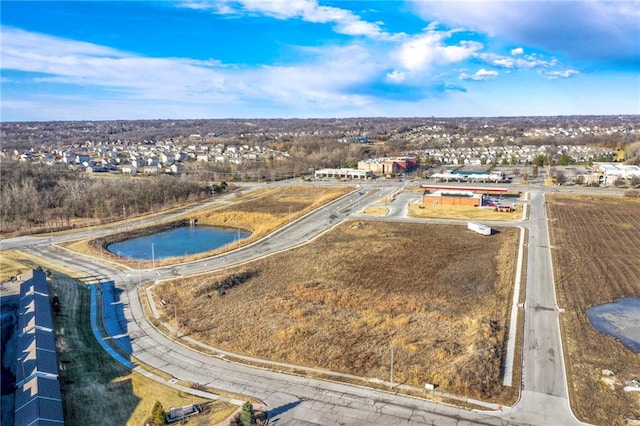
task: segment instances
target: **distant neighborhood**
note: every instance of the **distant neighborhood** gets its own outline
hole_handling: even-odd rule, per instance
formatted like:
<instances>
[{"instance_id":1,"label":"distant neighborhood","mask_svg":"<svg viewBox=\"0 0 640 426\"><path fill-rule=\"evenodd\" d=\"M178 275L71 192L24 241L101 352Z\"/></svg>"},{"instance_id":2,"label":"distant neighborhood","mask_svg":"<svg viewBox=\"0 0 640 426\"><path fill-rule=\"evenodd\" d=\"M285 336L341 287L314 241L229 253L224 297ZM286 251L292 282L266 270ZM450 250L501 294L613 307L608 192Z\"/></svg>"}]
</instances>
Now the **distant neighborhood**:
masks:
<instances>
[{"instance_id":1,"label":"distant neighborhood","mask_svg":"<svg viewBox=\"0 0 640 426\"><path fill-rule=\"evenodd\" d=\"M86 173L116 173L127 175L183 174L205 169L214 169L221 178L236 179L249 169L267 168L293 161L291 151L294 144L337 144L358 146L352 159L328 159L311 164L304 164L304 155L296 155L298 175L312 175L317 178L367 179L419 172L425 177L446 181L504 181L505 172L494 169L502 167L514 168L589 165L585 170L569 171L569 182L613 185L619 179L630 179L638 174L637 168L611 164L621 161L619 146L640 140L640 117L632 116L619 118L611 117L488 119L355 119L331 120L258 120L254 122L226 120L126 122L1 123L2 147L0 158L47 165L64 164ZM465 179L455 171L461 169L485 172ZM375 155L390 150L397 151L391 156ZM296 169L291 172L278 177L295 177ZM193 129L205 129L209 131L192 134ZM149 132L163 137L150 138ZM610 165L597 167L598 163Z\"/></svg>"},{"instance_id":2,"label":"distant neighborhood","mask_svg":"<svg viewBox=\"0 0 640 426\"><path fill-rule=\"evenodd\" d=\"M286 158L288 154L260 146L212 144L206 144L205 139L197 135L190 135L184 144L176 143L172 141L152 141L144 140L139 143L105 142L97 142L89 141L70 148L59 148L48 150L29 149L23 152L15 149L10 156L26 162L38 162L49 165L61 163L80 168L88 173L101 172L120 172L126 174L156 174L160 173L179 174L185 171L188 164L213 162L238 165L248 162Z\"/></svg>"}]
</instances>

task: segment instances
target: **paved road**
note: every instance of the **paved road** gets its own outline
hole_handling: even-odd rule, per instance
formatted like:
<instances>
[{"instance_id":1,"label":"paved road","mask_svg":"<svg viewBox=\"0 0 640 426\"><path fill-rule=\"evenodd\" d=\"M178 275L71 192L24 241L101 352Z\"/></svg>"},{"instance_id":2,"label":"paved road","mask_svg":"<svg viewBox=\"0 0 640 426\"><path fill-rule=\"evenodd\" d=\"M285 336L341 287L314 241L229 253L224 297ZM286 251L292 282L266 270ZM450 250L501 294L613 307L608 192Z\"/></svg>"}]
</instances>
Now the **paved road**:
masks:
<instances>
[{"instance_id":1,"label":"paved road","mask_svg":"<svg viewBox=\"0 0 640 426\"><path fill-rule=\"evenodd\" d=\"M356 192L291 224L276 234L245 249L193 263L141 271L128 271L94 260L78 257L48 244L47 239L26 237L3 241L2 249L28 247L30 251L60 263L76 267L106 280L111 279L128 290L128 318L135 356L145 363L183 379L209 384L213 387L254 396L263 400L281 425L394 424L576 424L568 403L566 381L552 272L543 194L532 192L530 220L520 224L529 228L527 275L527 296L525 306L525 332L522 393L518 404L502 412L484 413L457 408L379 391L278 373L231 363L219 358L206 356L180 345L160 334L148 323L141 311L135 289L137 282L192 274L247 261L255 257L282 250L308 241L379 198L387 196L397 189L392 185L381 185L373 191L362 194ZM392 217L403 221L403 207L391 207Z\"/></svg>"},{"instance_id":2,"label":"paved road","mask_svg":"<svg viewBox=\"0 0 640 426\"><path fill-rule=\"evenodd\" d=\"M526 282L526 300L524 306L524 335L522 372L523 383L520 401L506 413L508 419L518 421L526 421L538 425L564 425L579 424L569 406L568 391L559 322L560 309L557 305L554 281L544 196L542 192L531 192L530 219L525 224L529 231Z\"/></svg>"}]
</instances>

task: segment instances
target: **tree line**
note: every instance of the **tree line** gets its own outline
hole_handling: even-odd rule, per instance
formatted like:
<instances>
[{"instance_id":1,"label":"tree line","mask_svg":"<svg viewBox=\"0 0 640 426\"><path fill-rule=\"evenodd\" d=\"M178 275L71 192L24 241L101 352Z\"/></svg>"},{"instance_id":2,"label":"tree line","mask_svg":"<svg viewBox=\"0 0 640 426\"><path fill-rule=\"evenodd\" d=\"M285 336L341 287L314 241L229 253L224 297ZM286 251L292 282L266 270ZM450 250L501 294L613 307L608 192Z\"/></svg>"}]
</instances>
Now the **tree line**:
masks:
<instances>
[{"instance_id":1,"label":"tree line","mask_svg":"<svg viewBox=\"0 0 640 426\"><path fill-rule=\"evenodd\" d=\"M72 227L79 222L86 223L102 223L151 212L186 202L201 200L211 195L211 189L207 182L201 182L186 176L177 176L162 175L150 177L134 177L90 178L84 174L70 169L65 166L49 166L8 161L3 161L0 171L0 210L1 214L0 233L5 234L24 230L30 233L64 229Z\"/></svg>"}]
</instances>

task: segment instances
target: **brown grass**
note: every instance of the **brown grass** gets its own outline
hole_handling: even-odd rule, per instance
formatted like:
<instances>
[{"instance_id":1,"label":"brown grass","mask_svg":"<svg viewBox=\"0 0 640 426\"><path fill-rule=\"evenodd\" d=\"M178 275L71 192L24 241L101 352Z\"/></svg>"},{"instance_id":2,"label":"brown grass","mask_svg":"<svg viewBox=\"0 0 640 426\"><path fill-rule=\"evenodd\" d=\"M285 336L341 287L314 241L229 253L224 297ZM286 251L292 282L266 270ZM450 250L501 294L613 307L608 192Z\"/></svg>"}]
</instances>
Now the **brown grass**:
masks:
<instances>
[{"instance_id":1,"label":"brown grass","mask_svg":"<svg viewBox=\"0 0 640 426\"><path fill-rule=\"evenodd\" d=\"M573 407L577 415L583 420L597 424L622 424L625 418L640 418L640 395L636 393L625 393L622 389L628 379L637 379L640 371L640 357L615 339L602 334L590 325L585 312L588 308L626 296L640 296L640 200L606 197L554 195L548 199L551 238L559 305L567 310L561 317ZM602 369L609 369L615 373L613 390L602 381Z\"/></svg>"},{"instance_id":2,"label":"brown grass","mask_svg":"<svg viewBox=\"0 0 640 426\"><path fill-rule=\"evenodd\" d=\"M491 237L481 237L462 226L365 222L344 223L309 245L224 271L161 284L154 288L154 297L177 303L181 330L206 343L243 354L385 380L389 377L390 347L395 351L395 382L422 387L425 382L435 382L445 391L487 398L511 398L514 391L502 389L499 371L508 319L517 249L518 229L505 229ZM255 275L220 295L218 283L251 270Z\"/></svg>"},{"instance_id":3,"label":"brown grass","mask_svg":"<svg viewBox=\"0 0 640 426\"><path fill-rule=\"evenodd\" d=\"M164 259L155 263L160 266L169 265L181 262L198 260L241 247L253 242L294 220L351 191L351 187L326 188L322 187L279 187L268 190L254 191L240 195L228 203L205 210L173 222L174 224L195 219L198 225L215 226L241 229L252 233L249 237L215 250L185 257ZM152 227L133 230L98 239L78 241L64 245L69 249L76 252L118 262L136 268L140 267L147 268L152 267L152 261L137 261L121 258L103 248L111 243L153 233L165 228L167 224Z\"/></svg>"},{"instance_id":4,"label":"brown grass","mask_svg":"<svg viewBox=\"0 0 640 426\"><path fill-rule=\"evenodd\" d=\"M21 274L25 272L29 269L26 265L20 262L16 257L17 253L10 251L2 251L0 257L0 281L4 281L8 279L12 276L16 276Z\"/></svg>"},{"instance_id":5,"label":"brown grass","mask_svg":"<svg viewBox=\"0 0 640 426\"><path fill-rule=\"evenodd\" d=\"M200 225L237 227L251 232L253 238L261 238L281 226L351 191L353 188L341 187L337 188L307 187L283 187L267 191L263 195L240 201L229 206L198 213L195 217Z\"/></svg>"},{"instance_id":6,"label":"brown grass","mask_svg":"<svg viewBox=\"0 0 640 426\"><path fill-rule=\"evenodd\" d=\"M384 207L379 207L373 206L375 207L369 207L365 208L362 212L363 215L380 216L386 216L388 213L388 208Z\"/></svg>"}]
</instances>

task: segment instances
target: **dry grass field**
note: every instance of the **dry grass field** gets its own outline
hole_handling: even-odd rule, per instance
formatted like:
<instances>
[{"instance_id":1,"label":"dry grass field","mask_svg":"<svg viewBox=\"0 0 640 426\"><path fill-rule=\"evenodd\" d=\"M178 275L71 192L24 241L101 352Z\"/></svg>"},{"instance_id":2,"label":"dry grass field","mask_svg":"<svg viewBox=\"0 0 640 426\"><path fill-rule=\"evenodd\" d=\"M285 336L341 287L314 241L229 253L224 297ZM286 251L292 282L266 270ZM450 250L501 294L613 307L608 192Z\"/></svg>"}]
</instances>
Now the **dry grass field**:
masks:
<instances>
[{"instance_id":1,"label":"dry grass field","mask_svg":"<svg viewBox=\"0 0 640 426\"><path fill-rule=\"evenodd\" d=\"M11 251L4 251L0 257L0 281L8 280L12 276L16 276L27 271L29 268L25 265L14 259L15 253Z\"/></svg>"},{"instance_id":2,"label":"dry grass field","mask_svg":"<svg viewBox=\"0 0 640 426\"><path fill-rule=\"evenodd\" d=\"M132 230L97 239L77 241L65 245L68 249L81 253L116 261L135 268L153 266L151 261L134 261L121 258L107 251L106 246L114 242L154 233L183 221L187 223L192 219L196 220L198 225L238 228L250 232L251 236L219 249L186 257L165 259L155 263L161 266L173 264L177 262L192 261L204 258L246 245L261 238L292 221L353 190L352 187L278 187L260 191L254 191L231 198L225 203L197 213L174 223Z\"/></svg>"},{"instance_id":3,"label":"dry grass field","mask_svg":"<svg viewBox=\"0 0 640 426\"><path fill-rule=\"evenodd\" d=\"M500 372L512 292L519 230L507 228L490 237L484 237L467 230L465 226L349 221L311 243L299 248L227 270L159 284L154 287L154 298L177 304L181 331L211 345L244 354L301 365L318 367L365 377L389 380L390 350L394 348L394 382L423 387L426 382L439 384L439 390L503 402L512 401L518 390L503 387ZM172 310L164 312L167 322L174 316Z\"/></svg>"},{"instance_id":4,"label":"dry grass field","mask_svg":"<svg viewBox=\"0 0 640 426\"><path fill-rule=\"evenodd\" d=\"M561 319L573 407L578 417L585 421L599 425L624 424L624 418L640 419L640 392L624 392L622 388L627 380L640 378L640 355L633 352L615 339L602 334L590 325L586 315L587 308L627 296L640 297L640 201L626 198L555 195L547 198L550 219L550 229L559 305L566 310ZM603 377L603 369L611 370L615 375L611 377Z\"/></svg>"}]
</instances>

